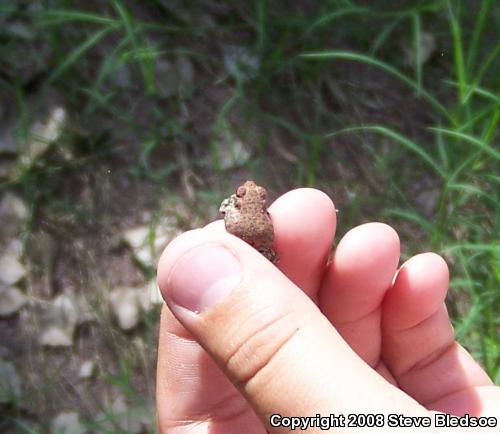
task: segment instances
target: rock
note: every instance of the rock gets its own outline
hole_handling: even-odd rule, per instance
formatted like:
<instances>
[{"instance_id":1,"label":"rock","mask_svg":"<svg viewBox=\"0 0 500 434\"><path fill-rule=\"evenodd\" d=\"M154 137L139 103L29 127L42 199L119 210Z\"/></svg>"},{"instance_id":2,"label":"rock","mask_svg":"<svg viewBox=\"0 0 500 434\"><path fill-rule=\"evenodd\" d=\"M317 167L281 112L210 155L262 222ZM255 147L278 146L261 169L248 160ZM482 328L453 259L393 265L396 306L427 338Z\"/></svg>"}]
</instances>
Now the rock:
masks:
<instances>
[{"instance_id":1,"label":"rock","mask_svg":"<svg viewBox=\"0 0 500 434\"><path fill-rule=\"evenodd\" d=\"M121 238L131 247L135 259L144 267L149 268L155 266L159 256L168 243L180 233L176 218L172 216L164 216L156 227L152 227L147 225L136 227L126 231Z\"/></svg>"},{"instance_id":2,"label":"rock","mask_svg":"<svg viewBox=\"0 0 500 434\"><path fill-rule=\"evenodd\" d=\"M20 400L22 393L22 382L20 377L17 372L15 366L10 362L0 359L0 403L3 404L15 403Z\"/></svg>"},{"instance_id":3,"label":"rock","mask_svg":"<svg viewBox=\"0 0 500 434\"><path fill-rule=\"evenodd\" d=\"M140 320L141 312L148 312L156 306L160 305L164 302L156 281L152 281L143 287L134 288L132 287L119 287L112 290L109 295L109 301L110 309L120 328L127 331L136 327Z\"/></svg>"},{"instance_id":4,"label":"rock","mask_svg":"<svg viewBox=\"0 0 500 434\"><path fill-rule=\"evenodd\" d=\"M55 326L48 326L42 333L40 337L40 342L42 346L49 347L69 347L73 345L73 335L67 331L59 327Z\"/></svg>"},{"instance_id":5,"label":"rock","mask_svg":"<svg viewBox=\"0 0 500 434\"><path fill-rule=\"evenodd\" d=\"M250 51L249 49L243 46L231 45L222 45L222 50L225 68L228 74L238 81L246 81L255 78L258 74L260 67L260 61L258 56Z\"/></svg>"},{"instance_id":6,"label":"rock","mask_svg":"<svg viewBox=\"0 0 500 434\"><path fill-rule=\"evenodd\" d=\"M60 107L56 107L51 112L47 122L43 124L38 122L34 124L31 130L30 139L23 150L22 149L21 161L24 165L30 167L45 154L48 149L59 139L66 122L66 112L64 108Z\"/></svg>"},{"instance_id":7,"label":"rock","mask_svg":"<svg viewBox=\"0 0 500 434\"><path fill-rule=\"evenodd\" d=\"M75 299L75 301L78 313L78 319L77 326L90 322L94 322L98 320L97 314L95 310L89 303L85 297L81 296Z\"/></svg>"},{"instance_id":8,"label":"rock","mask_svg":"<svg viewBox=\"0 0 500 434\"><path fill-rule=\"evenodd\" d=\"M432 57L436 51L436 40L433 34L429 32L423 31L421 32L420 47L420 55L419 59L416 59L416 51L414 46L405 46L403 49L406 59L406 63L411 66L413 66L418 63L422 65L427 63Z\"/></svg>"},{"instance_id":9,"label":"rock","mask_svg":"<svg viewBox=\"0 0 500 434\"><path fill-rule=\"evenodd\" d=\"M109 296L109 301L111 310L121 329L128 331L136 327L140 319L141 308L139 300L139 292L136 288L120 287L112 290Z\"/></svg>"},{"instance_id":10,"label":"rock","mask_svg":"<svg viewBox=\"0 0 500 434\"><path fill-rule=\"evenodd\" d=\"M18 260L16 256L10 253L7 253L0 257L0 285L11 286L15 284L25 277L26 273L26 269Z\"/></svg>"},{"instance_id":11,"label":"rock","mask_svg":"<svg viewBox=\"0 0 500 434\"><path fill-rule=\"evenodd\" d=\"M67 347L72 346L75 328L79 320L79 313L76 305L73 299L64 294L59 296L51 302L47 303L42 307L41 324L41 332L39 337L39 341L42 346L51 347Z\"/></svg>"},{"instance_id":12,"label":"rock","mask_svg":"<svg viewBox=\"0 0 500 434\"><path fill-rule=\"evenodd\" d=\"M76 412L60 412L52 421L52 433L57 434L83 434L87 432L87 429L81 424L79 414Z\"/></svg>"},{"instance_id":13,"label":"rock","mask_svg":"<svg viewBox=\"0 0 500 434\"><path fill-rule=\"evenodd\" d=\"M0 287L0 317L6 317L11 315L17 312L26 304L27 300L26 296L16 287Z\"/></svg>"},{"instance_id":14,"label":"rock","mask_svg":"<svg viewBox=\"0 0 500 434\"><path fill-rule=\"evenodd\" d=\"M22 254L22 244L20 239L11 239L5 247L5 254L15 256L13 257L19 258Z\"/></svg>"},{"instance_id":15,"label":"rock","mask_svg":"<svg viewBox=\"0 0 500 434\"><path fill-rule=\"evenodd\" d=\"M430 218L434 216L439 196L439 189L434 188L434 189L425 190L421 192L416 196L415 200L417 207L425 217Z\"/></svg>"},{"instance_id":16,"label":"rock","mask_svg":"<svg viewBox=\"0 0 500 434\"><path fill-rule=\"evenodd\" d=\"M137 227L127 230L123 235L123 240L134 250L142 247L146 243L149 238L150 230L151 230L149 226L141 226Z\"/></svg>"},{"instance_id":17,"label":"rock","mask_svg":"<svg viewBox=\"0 0 500 434\"><path fill-rule=\"evenodd\" d=\"M83 379L88 379L94 376L96 369L96 365L94 361L89 359L84 361L83 361L81 365L80 366L78 376Z\"/></svg>"},{"instance_id":18,"label":"rock","mask_svg":"<svg viewBox=\"0 0 500 434\"><path fill-rule=\"evenodd\" d=\"M223 137L218 143L216 150L219 162L220 169L225 170L243 166L249 159L251 155L250 150L246 147L242 141L236 138L232 140L228 137Z\"/></svg>"},{"instance_id":19,"label":"rock","mask_svg":"<svg viewBox=\"0 0 500 434\"><path fill-rule=\"evenodd\" d=\"M23 200L16 195L10 192L9 192L4 195L0 204L0 215L2 219L2 223L4 224L6 219L14 219L18 221L25 221L28 216L28 211L26 206Z\"/></svg>"},{"instance_id":20,"label":"rock","mask_svg":"<svg viewBox=\"0 0 500 434\"><path fill-rule=\"evenodd\" d=\"M14 138L13 131L13 127L9 127L7 128L3 128L0 132L0 155L5 155L5 154L9 155L17 153L17 147L16 142Z\"/></svg>"},{"instance_id":21,"label":"rock","mask_svg":"<svg viewBox=\"0 0 500 434\"><path fill-rule=\"evenodd\" d=\"M139 302L141 307L144 312L148 312L156 306L163 304L164 301L157 283L156 280L152 280L149 284L142 288L138 290L139 294Z\"/></svg>"},{"instance_id":22,"label":"rock","mask_svg":"<svg viewBox=\"0 0 500 434\"><path fill-rule=\"evenodd\" d=\"M23 228L28 217L28 210L23 200L16 195L8 191L3 197L0 203L0 221L2 222L0 232L3 239L14 237L19 235Z\"/></svg>"}]
</instances>

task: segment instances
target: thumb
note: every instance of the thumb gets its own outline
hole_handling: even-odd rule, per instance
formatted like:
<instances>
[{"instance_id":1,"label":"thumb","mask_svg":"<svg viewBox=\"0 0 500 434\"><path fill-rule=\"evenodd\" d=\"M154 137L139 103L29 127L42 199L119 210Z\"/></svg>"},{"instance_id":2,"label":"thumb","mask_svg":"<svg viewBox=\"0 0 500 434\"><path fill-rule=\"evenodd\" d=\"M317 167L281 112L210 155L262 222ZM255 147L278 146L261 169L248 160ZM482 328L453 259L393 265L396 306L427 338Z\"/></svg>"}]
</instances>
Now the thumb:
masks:
<instances>
[{"instance_id":1,"label":"thumb","mask_svg":"<svg viewBox=\"0 0 500 434\"><path fill-rule=\"evenodd\" d=\"M270 424L270 415L295 416L308 416L338 414L346 415L345 426L348 414L403 413L407 416L428 416L427 411L412 399L385 381L353 352L314 303L280 271L250 246L233 236L206 229L201 229L184 233L170 244L161 257L158 268L158 281L163 295L171 311L182 324L206 350L245 397L268 428L275 429ZM323 432L320 428L309 427L310 432Z\"/></svg>"}]
</instances>

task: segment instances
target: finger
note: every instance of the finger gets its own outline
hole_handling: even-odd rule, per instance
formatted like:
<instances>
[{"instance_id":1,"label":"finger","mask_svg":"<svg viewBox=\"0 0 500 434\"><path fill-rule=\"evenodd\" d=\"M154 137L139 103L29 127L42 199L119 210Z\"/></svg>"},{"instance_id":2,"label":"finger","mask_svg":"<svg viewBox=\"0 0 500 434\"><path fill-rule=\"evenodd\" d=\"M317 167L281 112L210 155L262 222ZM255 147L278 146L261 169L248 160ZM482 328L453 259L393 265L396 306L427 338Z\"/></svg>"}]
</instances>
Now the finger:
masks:
<instances>
[{"instance_id":1,"label":"finger","mask_svg":"<svg viewBox=\"0 0 500 434\"><path fill-rule=\"evenodd\" d=\"M318 190L307 188L300 188L289 192L278 198L269 209L273 222L275 233L275 244L279 257L278 268L294 283L313 299L317 299L317 293L334 239L336 227L336 213L334 205L330 198L324 193Z\"/></svg>"},{"instance_id":2,"label":"finger","mask_svg":"<svg viewBox=\"0 0 500 434\"><path fill-rule=\"evenodd\" d=\"M253 433L258 431L259 420L242 396L200 345L196 342L176 319L165 305L162 310L160 325L157 372L157 392L158 424L160 431L172 434L205 434L211 432L224 433L244 432Z\"/></svg>"},{"instance_id":3,"label":"finger","mask_svg":"<svg viewBox=\"0 0 500 434\"><path fill-rule=\"evenodd\" d=\"M451 394L427 405L428 408L439 412L462 416L466 414L477 417L483 416L500 418L500 388L496 386L479 386L465 389Z\"/></svg>"},{"instance_id":4,"label":"finger","mask_svg":"<svg viewBox=\"0 0 500 434\"><path fill-rule=\"evenodd\" d=\"M369 223L357 227L348 232L339 243L336 249L333 260L329 266L324 278L320 292L320 308L342 336L358 355L371 366L375 367L380 357L381 341L381 304L385 293L390 287L397 268L400 250L398 234L389 226L381 223Z\"/></svg>"},{"instance_id":5,"label":"finger","mask_svg":"<svg viewBox=\"0 0 500 434\"><path fill-rule=\"evenodd\" d=\"M448 286L448 269L443 259L434 253L425 253L412 258L403 265L398 273L393 286L386 296L383 308L383 358L401 388L423 404L429 404L455 392L475 386L490 385L491 381L469 354L454 341L454 334L444 302Z\"/></svg>"},{"instance_id":6,"label":"finger","mask_svg":"<svg viewBox=\"0 0 500 434\"><path fill-rule=\"evenodd\" d=\"M274 230L274 248L279 256L278 267L291 280L313 299L317 298L317 290L326 265L335 234L336 226L336 213L334 205L330 198L320 190L308 188L300 188L286 193L277 199L268 209L272 219ZM225 230L221 220L209 224L205 227L219 232Z\"/></svg>"},{"instance_id":7,"label":"finger","mask_svg":"<svg viewBox=\"0 0 500 434\"><path fill-rule=\"evenodd\" d=\"M298 415L339 413L393 412L396 408L408 415L426 415L426 411L407 396L390 385L358 358L308 297L281 272L250 246L233 237L213 231L198 231L184 234L172 242L161 257L158 273L158 281L166 302L175 316L212 357L256 411L263 422L268 424L270 414Z\"/></svg>"}]
</instances>

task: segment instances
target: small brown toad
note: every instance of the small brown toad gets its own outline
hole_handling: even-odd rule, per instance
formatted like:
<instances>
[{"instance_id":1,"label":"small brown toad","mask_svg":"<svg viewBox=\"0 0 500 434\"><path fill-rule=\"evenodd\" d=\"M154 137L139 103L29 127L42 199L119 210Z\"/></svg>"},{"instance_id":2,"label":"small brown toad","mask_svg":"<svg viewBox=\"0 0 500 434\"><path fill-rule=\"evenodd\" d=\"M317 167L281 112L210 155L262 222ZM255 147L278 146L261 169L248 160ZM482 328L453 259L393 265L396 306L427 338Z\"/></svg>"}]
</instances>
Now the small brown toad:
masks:
<instances>
[{"instance_id":1,"label":"small brown toad","mask_svg":"<svg viewBox=\"0 0 500 434\"><path fill-rule=\"evenodd\" d=\"M257 185L254 181L246 181L244 184L238 187L236 193L223 201L219 210L224 216L225 227L228 232L242 239L261 253L269 260L274 263L278 262L278 257L272 248L274 233L272 221L267 209L266 202L267 192L265 188Z\"/></svg>"}]
</instances>

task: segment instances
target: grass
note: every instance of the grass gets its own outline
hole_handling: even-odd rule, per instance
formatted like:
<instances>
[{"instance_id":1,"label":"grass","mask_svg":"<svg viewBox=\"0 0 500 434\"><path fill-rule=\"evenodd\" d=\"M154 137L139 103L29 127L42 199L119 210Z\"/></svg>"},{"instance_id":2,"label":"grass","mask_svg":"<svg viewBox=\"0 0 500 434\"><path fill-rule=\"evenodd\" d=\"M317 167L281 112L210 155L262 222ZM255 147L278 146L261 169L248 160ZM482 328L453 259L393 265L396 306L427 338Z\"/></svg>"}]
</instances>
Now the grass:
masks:
<instances>
[{"instance_id":1,"label":"grass","mask_svg":"<svg viewBox=\"0 0 500 434\"><path fill-rule=\"evenodd\" d=\"M69 161L60 157L57 145L37 166L23 167L1 187L20 190L33 208L30 232L70 215L74 221L58 229L61 238L71 239L76 229L92 220L99 229L116 211L108 200L124 194L117 180L124 179L139 192L137 208L125 207L124 215L140 212L142 206L160 210L165 199L189 203L195 209L216 208L218 200L235 183L220 166L221 136L229 143L238 137L254 152L245 166L255 177L282 188L305 185L324 189L333 194L340 211L340 232L368 219L388 221L397 228L404 244L403 258L422 250L435 250L446 258L453 276L448 302L458 340L478 358L494 381L500 385L500 243L500 160L498 125L500 118L499 76L498 7L490 0L483 0L470 9L453 0L391 2L364 6L348 0L330 0L305 10L284 3L259 0L244 3L203 1L196 10L183 6L170 9L157 0L140 6L131 2L114 0L94 8L55 1L34 10L18 9L14 3L0 10L9 21L22 21L34 37L23 40L4 32L5 43L1 48L4 92L12 99L19 141L28 136L31 123L39 117L53 90L62 95L70 118L64 142L73 155ZM186 56L198 72L193 83L177 83L171 95L162 95L156 70L159 62ZM34 51L34 41L40 41L51 49L40 72L26 83L16 76L15 53L21 48ZM131 380L138 365L132 361L108 379L132 398L143 399ZM226 45L239 46L259 67L249 72L244 59L236 59L233 73L224 68ZM430 32L438 43L431 61L421 64L423 32ZM414 198L424 191L434 194L432 212L425 211ZM19 432L34 432L22 415L14 413ZM146 326L147 346L155 347L154 321ZM80 204L75 198L86 188L92 191L89 203ZM118 333L112 340L117 356L126 345ZM404 50L411 52L412 64L405 60ZM67 188L61 188L60 178L68 179ZM110 182L110 194L100 191Z\"/></svg>"}]
</instances>

